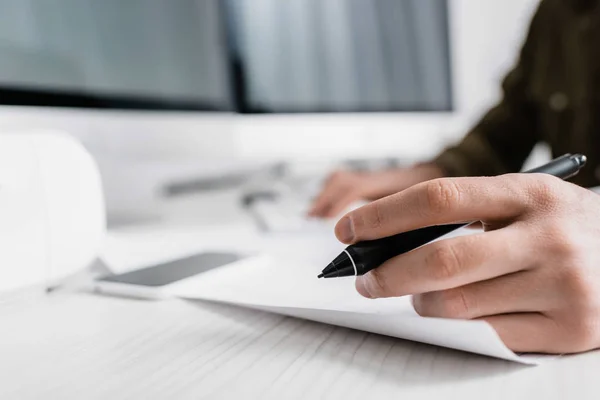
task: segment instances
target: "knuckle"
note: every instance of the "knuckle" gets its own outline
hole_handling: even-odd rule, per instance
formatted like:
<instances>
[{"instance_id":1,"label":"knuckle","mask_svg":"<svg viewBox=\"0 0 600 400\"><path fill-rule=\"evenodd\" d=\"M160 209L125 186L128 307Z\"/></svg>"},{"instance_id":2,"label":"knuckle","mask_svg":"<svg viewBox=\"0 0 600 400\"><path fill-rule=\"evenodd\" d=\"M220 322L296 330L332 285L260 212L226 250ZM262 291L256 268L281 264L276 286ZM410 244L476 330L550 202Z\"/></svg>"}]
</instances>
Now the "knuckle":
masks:
<instances>
[{"instance_id":1,"label":"knuckle","mask_svg":"<svg viewBox=\"0 0 600 400\"><path fill-rule=\"evenodd\" d=\"M359 240L373 235L373 233L383 227L387 221L383 207L380 201L376 201L353 213L354 230L355 236Z\"/></svg>"},{"instance_id":2,"label":"knuckle","mask_svg":"<svg viewBox=\"0 0 600 400\"><path fill-rule=\"evenodd\" d=\"M564 231L557 229L555 233L552 234L553 236L550 252L556 260L560 260L565 263L571 263L576 261L580 256L580 252L579 245L575 243L570 239L566 237Z\"/></svg>"},{"instance_id":3,"label":"knuckle","mask_svg":"<svg viewBox=\"0 0 600 400\"><path fill-rule=\"evenodd\" d=\"M559 261L562 266L573 264L580 259L583 251L581 246L571 238L578 236L571 233L572 229L563 221L553 221L545 224L542 231L538 236L538 240L541 245L541 248L555 260Z\"/></svg>"},{"instance_id":4,"label":"knuckle","mask_svg":"<svg viewBox=\"0 0 600 400\"><path fill-rule=\"evenodd\" d=\"M456 288L445 291L445 302L446 306L445 309L447 318L466 319L470 317L470 313L472 309L469 302L464 290L461 288Z\"/></svg>"},{"instance_id":5,"label":"knuckle","mask_svg":"<svg viewBox=\"0 0 600 400\"><path fill-rule=\"evenodd\" d=\"M368 218L367 222L369 227L373 229L381 228L384 220L381 202L377 202L372 203L371 214L370 212Z\"/></svg>"},{"instance_id":6,"label":"knuckle","mask_svg":"<svg viewBox=\"0 0 600 400\"><path fill-rule=\"evenodd\" d=\"M600 307L598 296L594 286L590 282L594 281L582 270L577 268L566 268L560 277L560 281L562 285L562 291L566 300L567 298L570 310L576 310L582 314L582 319L586 319L585 317L590 310L596 310Z\"/></svg>"},{"instance_id":7,"label":"knuckle","mask_svg":"<svg viewBox=\"0 0 600 400\"><path fill-rule=\"evenodd\" d=\"M452 179L436 179L426 183L426 192L427 204L431 213L436 214L442 214L452 210L458 206L460 199L460 191L456 182Z\"/></svg>"},{"instance_id":8,"label":"knuckle","mask_svg":"<svg viewBox=\"0 0 600 400\"><path fill-rule=\"evenodd\" d=\"M557 178L546 174L539 174L539 176L536 175L535 178L530 177L529 190L532 201L536 208L550 209L554 209L557 203L560 199L558 195L557 184Z\"/></svg>"},{"instance_id":9,"label":"knuckle","mask_svg":"<svg viewBox=\"0 0 600 400\"><path fill-rule=\"evenodd\" d=\"M426 257L425 261L426 271L434 281L446 281L452 279L459 272L460 264L455 250L452 246L445 244L434 244L431 253Z\"/></svg>"},{"instance_id":10,"label":"knuckle","mask_svg":"<svg viewBox=\"0 0 600 400\"><path fill-rule=\"evenodd\" d=\"M570 323L569 323L567 328L568 342L572 344L573 348L571 350L574 352L578 352L587 351L598 347L600 343L600 320L591 316L589 316Z\"/></svg>"}]
</instances>

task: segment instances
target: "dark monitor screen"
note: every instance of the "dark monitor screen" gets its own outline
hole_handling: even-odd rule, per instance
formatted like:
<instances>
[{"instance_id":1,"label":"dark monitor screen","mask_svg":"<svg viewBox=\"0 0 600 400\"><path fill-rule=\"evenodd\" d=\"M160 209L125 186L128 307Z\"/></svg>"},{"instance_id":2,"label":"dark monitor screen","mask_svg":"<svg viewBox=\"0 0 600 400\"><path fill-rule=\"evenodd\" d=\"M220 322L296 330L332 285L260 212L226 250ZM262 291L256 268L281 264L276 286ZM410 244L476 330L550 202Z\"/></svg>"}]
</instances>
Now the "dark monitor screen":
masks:
<instances>
[{"instance_id":1,"label":"dark monitor screen","mask_svg":"<svg viewBox=\"0 0 600 400\"><path fill-rule=\"evenodd\" d=\"M232 106L225 35L223 31L220 0L42 0L0 0L0 104L64 106L76 107L195 110L230 110Z\"/></svg>"},{"instance_id":2,"label":"dark monitor screen","mask_svg":"<svg viewBox=\"0 0 600 400\"><path fill-rule=\"evenodd\" d=\"M252 113L311 112L414 111L451 111L452 105L448 5L446 0L227 0L230 34L239 109Z\"/></svg>"},{"instance_id":3,"label":"dark monitor screen","mask_svg":"<svg viewBox=\"0 0 600 400\"><path fill-rule=\"evenodd\" d=\"M244 113L431 111L448 111L452 109L451 75L447 0L130 0L0 0L0 104L100 108L166 110L233 111Z\"/></svg>"}]
</instances>

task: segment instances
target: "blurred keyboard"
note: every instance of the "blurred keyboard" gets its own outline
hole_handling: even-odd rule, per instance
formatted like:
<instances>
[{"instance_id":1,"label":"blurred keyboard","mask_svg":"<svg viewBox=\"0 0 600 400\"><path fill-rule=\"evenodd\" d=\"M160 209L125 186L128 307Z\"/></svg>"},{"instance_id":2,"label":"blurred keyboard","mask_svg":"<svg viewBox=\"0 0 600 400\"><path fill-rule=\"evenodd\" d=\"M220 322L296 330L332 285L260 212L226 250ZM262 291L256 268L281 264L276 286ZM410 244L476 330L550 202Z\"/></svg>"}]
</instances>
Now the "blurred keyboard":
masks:
<instances>
[{"instance_id":1,"label":"blurred keyboard","mask_svg":"<svg viewBox=\"0 0 600 400\"><path fill-rule=\"evenodd\" d=\"M366 204L365 202L358 202L352 205L335 217L327 220L312 218L307 216L314 199L319 194L326 175L321 174L317 176L303 176L287 177L280 180L256 182L246 187L242 201L243 206L253 217L257 225L263 232L282 233L323 233L332 234L336 221L347 212Z\"/></svg>"},{"instance_id":2,"label":"blurred keyboard","mask_svg":"<svg viewBox=\"0 0 600 400\"><path fill-rule=\"evenodd\" d=\"M326 220L310 218L306 216L309 204L297 204L289 199L279 199L279 201L261 201L253 205L251 211L257 223L263 231L282 233L306 233L333 232L336 220Z\"/></svg>"}]
</instances>

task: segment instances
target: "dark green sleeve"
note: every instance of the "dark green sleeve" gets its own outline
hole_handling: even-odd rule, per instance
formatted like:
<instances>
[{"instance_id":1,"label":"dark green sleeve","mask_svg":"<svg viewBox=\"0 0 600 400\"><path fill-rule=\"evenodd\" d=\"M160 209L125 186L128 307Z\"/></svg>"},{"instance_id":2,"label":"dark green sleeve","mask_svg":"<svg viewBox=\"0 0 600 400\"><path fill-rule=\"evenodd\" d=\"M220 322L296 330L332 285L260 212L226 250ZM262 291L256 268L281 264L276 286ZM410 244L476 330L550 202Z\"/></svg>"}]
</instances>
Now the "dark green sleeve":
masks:
<instances>
[{"instance_id":1,"label":"dark green sleeve","mask_svg":"<svg viewBox=\"0 0 600 400\"><path fill-rule=\"evenodd\" d=\"M543 1L533 18L526 41L522 48L517 64L502 81L503 96L500 102L486 114L458 145L447 149L432 161L439 166L447 176L486 176L497 175L512 172L518 172L538 140L538 110L529 97L527 89L536 46L538 28L544 19Z\"/></svg>"}]
</instances>

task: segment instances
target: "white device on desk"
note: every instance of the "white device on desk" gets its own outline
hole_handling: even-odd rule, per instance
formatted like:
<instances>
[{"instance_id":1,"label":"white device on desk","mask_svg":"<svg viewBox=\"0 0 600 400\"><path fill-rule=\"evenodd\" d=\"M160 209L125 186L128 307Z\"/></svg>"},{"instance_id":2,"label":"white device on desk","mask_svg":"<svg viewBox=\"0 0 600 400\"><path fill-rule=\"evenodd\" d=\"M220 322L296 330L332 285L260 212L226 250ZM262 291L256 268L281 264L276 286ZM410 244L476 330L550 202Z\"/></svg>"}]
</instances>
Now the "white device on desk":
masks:
<instances>
[{"instance_id":1,"label":"white device on desk","mask_svg":"<svg viewBox=\"0 0 600 400\"><path fill-rule=\"evenodd\" d=\"M198 254L154 265L120 274L100 278L93 283L94 292L119 296L152 299L160 299L169 297L169 289L178 282L221 267L231 266L249 259L241 254L230 252L204 252Z\"/></svg>"},{"instance_id":2,"label":"white device on desk","mask_svg":"<svg viewBox=\"0 0 600 400\"><path fill-rule=\"evenodd\" d=\"M57 132L38 131L24 133L0 134L0 290L7 290L27 285L45 283L50 285L88 265L96 258L105 235L105 213L100 176L93 160L80 144L65 134Z\"/></svg>"}]
</instances>

